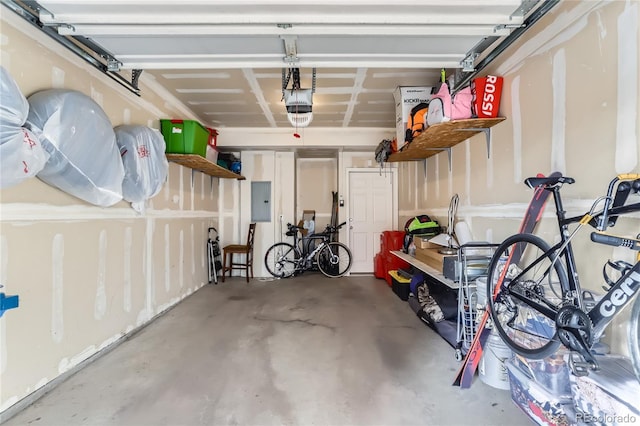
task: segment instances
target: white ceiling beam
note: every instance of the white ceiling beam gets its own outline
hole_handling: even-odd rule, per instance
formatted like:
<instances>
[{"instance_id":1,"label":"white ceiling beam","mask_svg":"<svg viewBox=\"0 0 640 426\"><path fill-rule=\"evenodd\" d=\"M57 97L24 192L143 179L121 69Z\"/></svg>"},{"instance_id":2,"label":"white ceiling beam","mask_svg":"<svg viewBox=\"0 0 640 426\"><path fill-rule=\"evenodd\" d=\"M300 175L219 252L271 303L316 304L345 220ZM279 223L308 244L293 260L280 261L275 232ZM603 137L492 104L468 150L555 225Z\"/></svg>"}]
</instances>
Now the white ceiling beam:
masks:
<instances>
[{"instance_id":1,"label":"white ceiling beam","mask_svg":"<svg viewBox=\"0 0 640 426\"><path fill-rule=\"evenodd\" d=\"M216 61L211 60L192 61L185 59L178 61L168 61L154 60L142 61L138 60L132 61L123 61L120 69L143 69L147 70L162 69L172 70L179 69L205 69L270 68L281 68L289 65L281 60L258 61L254 59L238 60L233 61L225 60ZM459 60L386 60L346 60L342 61L325 59L327 60L300 61L296 63L296 67L306 68L395 68L441 69L439 68L455 69L462 68L460 62L463 58Z\"/></svg>"},{"instance_id":2,"label":"white ceiling beam","mask_svg":"<svg viewBox=\"0 0 640 426\"><path fill-rule=\"evenodd\" d=\"M217 7L224 6L273 6L326 6L330 5L343 6L383 6L388 7L390 4L389 0L181 0L180 5L185 8L191 6L213 6ZM394 0L393 5L398 7L403 6L417 7L420 5L428 7L467 7L471 6L496 7L502 8L506 7L515 8L521 4L521 0L421 0L418 5L414 0ZM175 7L175 0L91 0L90 4L105 6L113 5L122 6L147 7L152 6L168 6ZM87 0L41 0L38 2L48 8L71 7L87 6Z\"/></svg>"},{"instance_id":3,"label":"white ceiling beam","mask_svg":"<svg viewBox=\"0 0 640 426\"><path fill-rule=\"evenodd\" d=\"M196 25L207 24L288 24L320 24L324 25L339 24L354 25L365 24L388 25L426 25L430 24L451 25L477 25L522 24L523 16L511 14L518 8L513 6L496 9L485 6L481 1L475 4L458 7L430 7L417 3L410 6L391 4L369 8L344 5L334 6L325 4L312 7L292 7L275 4L267 6L247 8L235 3L231 6L222 8L209 4L203 4L198 7L190 7L182 3L164 7L156 4L140 7L128 4L118 5L111 1L107 4L84 1L71 7L47 6L46 2L40 1L48 11L40 11L40 20L46 24L68 24L72 25L91 24Z\"/></svg>"},{"instance_id":4,"label":"white ceiling beam","mask_svg":"<svg viewBox=\"0 0 640 426\"><path fill-rule=\"evenodd\" d=\"M252 54L200 54L196 55L182 54L152 55L117 55L118 60L122 63L121 69L222 69L247 68L279 68L286 67L287 63L283 61L281 53L265 54ZM299 55L299 60L296 65L303 68L327 68L331 67L370 68L461 68L460 62L465 58L465 51L451 54L401 54L391 53L369 54L348 53L340 54L311 54Z\"/></svg>"},{"instance_id":5,"label":"white ceiling beam","mask_svg":"<svg viewBox=\"0 0 640 426\"><path fill-rule=\"evenodd\" d=\"M353 36L499 36L509 35L510 31L509 27L492 25L428 25L370 25L366 24L356 25L297 25L287 28L282 28L275 25L164 25L90 25L78 24L70 26L64 25L57 28L59 35L108 36L147 36L188 35L197 36L258 35L295 36L299 35L328 36L344 35Z\"/></svg>"},{"instance_id":6,"label":"white ceiling beam","mask_svg":"<svg viewBox=\"0 0 640 426\"><path fill-rule=\"evenodd\" d=\"M239 25L258 24L332 24L355 25L365 24L388 25L427 25L431 24L454 25L476 25L521 24L523 20L521 17L505 15L463 13L447 15L411 13L378 14L374 15L360 14L298 13L291 12L265 16L248 13L230 14L208 13L169 13L161 14L144 12L139 14L124 14L105 13L40 15L41 21L46 24L69 24L74 26L84 24L129 24L152 25L190 24L195 25L210 24L214 22L218 24L235 24Z\"/></svg>"}]
</instances>

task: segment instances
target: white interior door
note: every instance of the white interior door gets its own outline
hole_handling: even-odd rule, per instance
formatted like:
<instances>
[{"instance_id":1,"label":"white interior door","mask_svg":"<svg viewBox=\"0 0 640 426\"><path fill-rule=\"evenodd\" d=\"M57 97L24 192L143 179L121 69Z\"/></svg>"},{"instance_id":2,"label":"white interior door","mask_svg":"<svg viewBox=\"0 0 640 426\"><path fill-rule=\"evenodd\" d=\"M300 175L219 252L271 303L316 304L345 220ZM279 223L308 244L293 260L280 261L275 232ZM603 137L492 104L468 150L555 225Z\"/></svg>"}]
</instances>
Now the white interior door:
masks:
<instances>
[{"instance_id":1,"label":"white interior door","mask_svg":"<svg viewBox=\"0 0 640 426\"><path fill-rule=\"evenodd\" d=\"M394 195L394 172L381 173L376 169L348 171L349 191L348 195L349 213L349 245L353 255L353 264L350 272L357 273L370 273L374 271L373 258L380 248L380 235L382 231L394 229L394 221L396 206Z\"/></svg>"}]
</instances>

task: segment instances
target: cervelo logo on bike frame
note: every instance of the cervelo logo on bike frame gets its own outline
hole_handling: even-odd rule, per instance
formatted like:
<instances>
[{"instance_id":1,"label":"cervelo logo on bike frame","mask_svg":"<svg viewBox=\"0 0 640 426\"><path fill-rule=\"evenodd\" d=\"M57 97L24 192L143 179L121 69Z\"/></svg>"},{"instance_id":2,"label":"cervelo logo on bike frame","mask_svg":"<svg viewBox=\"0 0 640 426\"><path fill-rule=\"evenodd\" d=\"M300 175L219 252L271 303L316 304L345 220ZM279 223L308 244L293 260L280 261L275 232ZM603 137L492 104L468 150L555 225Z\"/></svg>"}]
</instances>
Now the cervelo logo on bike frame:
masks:
<instances>
[{"instance_id":1,"label":"cervelo logo on bike frame","mask_svg":"<svg viewBox=\"0 0 640 426\"><path fill-rule=\"evenodd\" d=\"M634 271L621 285L621 287L606 295L600 307L600 314L604 317L610 317L615 314L620 306L624 305L637 290L640 283L640 273Z\"/></svg>"}]
</instances>

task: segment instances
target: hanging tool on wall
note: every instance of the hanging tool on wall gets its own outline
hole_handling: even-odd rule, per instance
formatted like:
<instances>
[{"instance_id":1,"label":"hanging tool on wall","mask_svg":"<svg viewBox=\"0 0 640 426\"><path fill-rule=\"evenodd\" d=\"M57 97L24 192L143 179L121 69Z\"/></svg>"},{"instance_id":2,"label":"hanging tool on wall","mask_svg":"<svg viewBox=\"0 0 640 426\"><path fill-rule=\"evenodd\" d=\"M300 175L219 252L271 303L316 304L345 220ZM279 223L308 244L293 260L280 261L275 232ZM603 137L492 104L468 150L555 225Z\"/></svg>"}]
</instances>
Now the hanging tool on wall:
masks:
<instances>
[{"instance_id":1,"label":"hanging tool on wall","mask_svg":"<svg viewBox=\"0 0 640 426\"><path fill-rule=\"evenodd\" d=\"M4 292L0 292L0 317L2 317L5 311L11 309L17 308L19 305L19 296L17 295L10 296L6 296ZM4 286L0 285L0 289Z\"/></svg>"}]
</instances>

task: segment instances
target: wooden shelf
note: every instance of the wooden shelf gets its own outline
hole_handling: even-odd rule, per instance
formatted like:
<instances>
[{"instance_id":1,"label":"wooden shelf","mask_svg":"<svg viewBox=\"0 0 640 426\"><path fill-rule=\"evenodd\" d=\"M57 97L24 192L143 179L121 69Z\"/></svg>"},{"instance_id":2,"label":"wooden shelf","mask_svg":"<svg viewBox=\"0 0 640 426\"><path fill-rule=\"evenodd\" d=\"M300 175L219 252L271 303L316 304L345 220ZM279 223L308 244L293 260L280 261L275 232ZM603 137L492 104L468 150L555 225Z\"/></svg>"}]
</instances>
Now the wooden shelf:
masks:
<instances>
[{"instance_id":1,"label":"wooden shelf","mask_svg":"<svg viewBox=\"0 0 640 426\"><path fill-rule=\"evenodd\" d=\"M234 173L209 161L207 159L195 154L168 154L166 156L168 160L174 162L201 172L214 177L243 180L247 179L244 176Z\"/></svg>"},{"instance_id":2,"label":"wooden shelf","mask_svg":"<svg viewBox=\"0 0 640 426\"><path fill-rule=\"evenodd\" d=\"M430 126L421 134L412 141L404 150L390 155L387 162L396 162L418 160L422 160L437 154L442 151L448 151L457 144L481 132L485 133L487 137L487 144L489 144L489 137L488 133L490 128L505 120L505 117L473 119L458 120L440 123Z\"/></svg>"}]
</instances>

